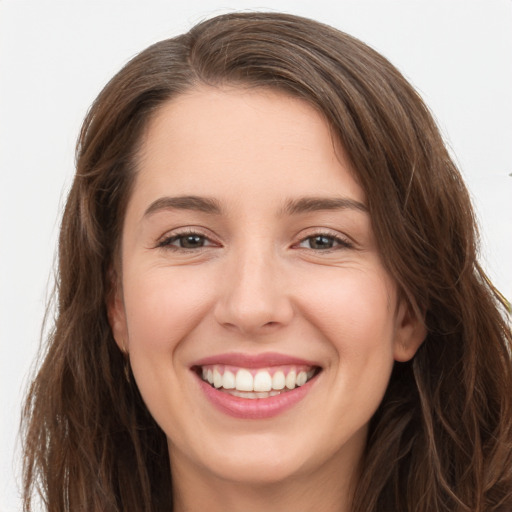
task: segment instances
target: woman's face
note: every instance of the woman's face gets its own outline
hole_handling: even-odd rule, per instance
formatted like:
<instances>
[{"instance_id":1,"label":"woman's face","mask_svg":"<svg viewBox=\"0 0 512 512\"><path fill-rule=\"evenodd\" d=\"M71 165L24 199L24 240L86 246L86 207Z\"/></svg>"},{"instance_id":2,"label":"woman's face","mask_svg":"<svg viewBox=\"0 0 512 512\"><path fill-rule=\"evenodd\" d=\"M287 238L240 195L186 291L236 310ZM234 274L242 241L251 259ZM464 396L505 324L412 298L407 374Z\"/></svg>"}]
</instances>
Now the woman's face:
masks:
<instances>
[{"instance_id":1,"label":"woman's face","mask_svg":"<svg viewBox=\"0 0 512 512\"><path fill-rule=\"evenodd\" d=\"M241 482L271 482L356 465L365 444L368 423L383 397L394 361L410 359L423 339L423 328L396 294L398 289L381 262L364 196L341 146L333 140L327 123L309 104L280 93L258 90L198 88L167 103L154 115L144 136L135 186L127 208L122 237L122 259L117 296L108 308L116 342L129 352L133 373L146 405L167 436L173 472L197 471L203 475Z\"/></svg>"}]
</instances>

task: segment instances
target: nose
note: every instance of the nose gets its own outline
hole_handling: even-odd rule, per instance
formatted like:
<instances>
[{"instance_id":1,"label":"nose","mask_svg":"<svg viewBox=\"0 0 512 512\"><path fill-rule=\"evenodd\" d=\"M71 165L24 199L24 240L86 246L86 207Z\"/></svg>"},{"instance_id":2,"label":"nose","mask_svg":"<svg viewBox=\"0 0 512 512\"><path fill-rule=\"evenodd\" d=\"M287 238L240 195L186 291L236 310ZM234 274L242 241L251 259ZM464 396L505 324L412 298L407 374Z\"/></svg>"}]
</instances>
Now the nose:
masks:
<instances>
[{"instance_id":1,"label":"nose","mask_svg":"<svg viewBox=\"0 0 512 512\"><path fill-rule=\"evenodd\" d=\"M290 323L294 313L288 287L276 257L271 250L263 251L250 251L234 254L220 285L221 292L216 304L214 312L217 322L226 328L237 331L246 336L250 336L272 332Z\"/></svg>"}]
</instances>

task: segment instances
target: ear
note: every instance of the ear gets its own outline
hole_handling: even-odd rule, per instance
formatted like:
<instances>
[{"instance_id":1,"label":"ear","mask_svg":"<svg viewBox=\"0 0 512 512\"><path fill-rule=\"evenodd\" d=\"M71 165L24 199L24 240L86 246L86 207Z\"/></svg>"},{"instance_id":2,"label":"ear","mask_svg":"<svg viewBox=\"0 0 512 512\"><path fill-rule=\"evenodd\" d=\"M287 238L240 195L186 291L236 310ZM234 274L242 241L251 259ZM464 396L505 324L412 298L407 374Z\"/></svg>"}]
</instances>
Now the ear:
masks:
<instances>
[{"instance_id":1,"label":"ear","mask_svg":"<svg viewBox=\"0 0 512 512\"><path fill-rule=\"evenodd\" d=\"M107 302L107 314L112 333L117 345L123 354L128 354L128 333L125 308L123 298L122 287L114 271L110 271L109 276L111 287Z\"/></svg>"},{"instance_id":2,"label":"ear","mask_svg":"<svg viewBox=\"0 0 512 512\"><path fill-rule=\"evenodd\" d=\"M398 303L395 331L394 354L394 360L401 362L406 362L413 358L419 348L425 339L427 332L424 316L417 307L413 305L403 296Z\"/></svg>"}]
</instances>

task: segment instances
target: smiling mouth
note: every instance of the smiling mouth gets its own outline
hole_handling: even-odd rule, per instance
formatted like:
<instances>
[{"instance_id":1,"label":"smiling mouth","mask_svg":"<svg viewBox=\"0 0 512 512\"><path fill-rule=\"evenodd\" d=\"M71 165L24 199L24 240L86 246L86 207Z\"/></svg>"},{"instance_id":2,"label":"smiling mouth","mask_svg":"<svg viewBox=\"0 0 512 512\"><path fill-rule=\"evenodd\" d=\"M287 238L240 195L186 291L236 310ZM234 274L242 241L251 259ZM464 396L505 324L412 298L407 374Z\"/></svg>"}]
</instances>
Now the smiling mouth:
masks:
<instances>
[{"instance_id":1,"label":"smiling mouth","mask_svg":"<svg viewBox=\"0 0 512 512\"><path fill-rule=\"evenodd\" d=\"M317 376L320 371L320 367L300 365L288 365L263 368L243 368L219 364L193 367L193 369L202 380L219 391L237 397L251 399L262 399L276 396L293 390L302 386Z\"/></svg>"}]
</instances>

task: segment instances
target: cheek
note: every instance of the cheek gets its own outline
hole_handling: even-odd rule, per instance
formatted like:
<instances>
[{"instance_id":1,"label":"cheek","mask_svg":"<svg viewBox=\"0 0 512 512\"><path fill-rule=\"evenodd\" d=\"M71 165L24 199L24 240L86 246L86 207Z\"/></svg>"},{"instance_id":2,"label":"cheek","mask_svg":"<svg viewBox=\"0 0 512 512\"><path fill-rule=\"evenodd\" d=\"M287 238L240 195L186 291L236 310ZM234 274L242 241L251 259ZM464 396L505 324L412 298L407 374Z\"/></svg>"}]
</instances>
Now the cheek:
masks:
<instances>
[{"instance_id":1,"label":"cheek","mask_svg":"<svg viewBox=\"0 0 512 512\"><path fill-rule=\"evenodd\" d=\"M211 300L209 288L203 285L205 278L198 267L192 272L168 267L130 273L125 271L123 287L128 334L128 349L130 356L130 362L136 382L146 405L154 418L165 430L169 430L169 418L173 418L173 412L186 410L188 404L184 401L183 382L183 373L186 369L180 362L180 349L189 335L198 325L207 313ZM176 427L173 419L172 424Z\"/></svg>"},{"instance_id":2,"label":"cheek","mask_svg":"<svg viewBox=\"0 0 512 512\"><path fill-rule=\"evenodd\" d=\"M396 292L387 275L382 272L364 270L355 268L331 269L319 272L320 275L310 275L306 286L296 294L301 303L301 308L309 318L337 348L342 356L345 351L353 353L364 352L368 349L389 345L394 336L394 305Z\"/></svg>"},{"instance_id":3,"label":"cheek","mask_svg":"<svg viewBox=\"0 0 512 512\"><path fill-rule=\"evenodd\" d=\"M303 300L300 308L309 315L308 321L321 333L324 345L331 351L331 371L326 373L331 380L332 389L339 392L341 409L354 406L364 415L371 415L380 402L387 386L394 362L393 352L395 333L395 313L393 305L395 300L395 289L386 274L355 269L339 269L331 274L330 279L318 277L309 281L309 294L301 293Z\"/></svg>"},{"instance_id":4,"label":"cheek","mask_svg":"<svg viewBox=\"0 0 512 512\"><path fill-rule=\"evenodd\" d=\"M126 276L123 288L128 329L128 348L131 352L142 349L159 352L168 351L175 348L181 341L201 320L210 306L211 300L211 290L203 284L208 280L197 266L193 271L171 268L160 268L145 272L135 272Z\"/></svg>"}]
</instances>

